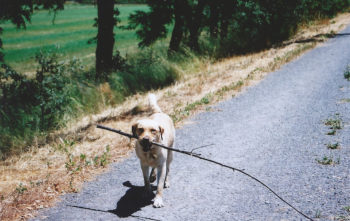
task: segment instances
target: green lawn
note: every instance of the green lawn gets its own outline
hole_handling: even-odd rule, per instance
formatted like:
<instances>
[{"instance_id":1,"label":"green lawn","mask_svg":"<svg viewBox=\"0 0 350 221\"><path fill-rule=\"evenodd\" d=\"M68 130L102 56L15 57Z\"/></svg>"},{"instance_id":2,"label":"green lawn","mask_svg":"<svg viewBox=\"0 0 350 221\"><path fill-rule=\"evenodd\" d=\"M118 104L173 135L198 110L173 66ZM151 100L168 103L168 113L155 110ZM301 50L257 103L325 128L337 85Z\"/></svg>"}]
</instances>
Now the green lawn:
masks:
<instances>
[{"instance_id":1,"label":"green lawn","mask_svg":"<svg viewBox=\"0 0 350 221\"><path fill-rule=\"evenodd\" d=\"M56 47L68 58L77 57L81 59L85 65L92 67L94 64L96 43L88 44L88 40L96 36L97 32L97 28L93 26L94 20L97 16L97 8L92 5L80 5L70 4L65 6L65 9L57 14L54 24L52 22L54 16L46 11L36 12L32 17L32 23L27 25L27 29L17 29L14 25L9 22L1 25L4 29L2 37L3 41L3 46L5 54L5 61L18 71L23 72L30 72L35 70L34 56L37 51L41 49L52 49ZM115 28L115 35L116 41L115 48L119 49L123 55L136 49L138 41L134 30L122 30ZM121 25L126 24L128 15L136 10L147 10L147 5L118 5L120 12Z\"/></svg>"}]
</instances>

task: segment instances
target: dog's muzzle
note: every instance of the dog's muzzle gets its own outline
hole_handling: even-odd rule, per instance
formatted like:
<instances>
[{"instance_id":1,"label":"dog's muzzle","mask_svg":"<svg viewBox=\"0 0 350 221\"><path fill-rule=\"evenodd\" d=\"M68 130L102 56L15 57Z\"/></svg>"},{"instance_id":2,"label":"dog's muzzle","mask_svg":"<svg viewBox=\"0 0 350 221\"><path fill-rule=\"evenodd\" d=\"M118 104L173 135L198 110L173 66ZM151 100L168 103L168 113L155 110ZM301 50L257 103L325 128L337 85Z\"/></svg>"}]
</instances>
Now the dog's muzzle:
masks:
<instances>
[{"instance_id":1,"label":"dog's muzzle","mask_svg":"<svg viewBox=\"0 0 350 221\"><path fill-rule=\"evenodd\" d=\"M148 138L143 138L140 142L141 146L143 147L143 151L145 152L150 151L152 144Z\"/></svg>"}]
</instances>

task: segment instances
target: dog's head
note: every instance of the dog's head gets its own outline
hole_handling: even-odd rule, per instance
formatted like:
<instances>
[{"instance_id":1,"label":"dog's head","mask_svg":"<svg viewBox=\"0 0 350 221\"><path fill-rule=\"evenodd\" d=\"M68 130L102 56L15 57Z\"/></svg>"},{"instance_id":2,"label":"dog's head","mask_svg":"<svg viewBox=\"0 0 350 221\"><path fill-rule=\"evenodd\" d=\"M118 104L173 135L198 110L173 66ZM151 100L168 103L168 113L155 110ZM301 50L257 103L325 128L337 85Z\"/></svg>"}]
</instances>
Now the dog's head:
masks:
<instances>
[{"instance_id":1,"label":"dog's head","mask_svg":"<svg viewBox=\"0 0 350 221\"><path fill-rule=\"evenodd\" d=\"M143 119L145 120L140 120L132 126L132 132L134 136L138 137L138 141L143 148L143 151L149 151L152 145L150 142L156 142L160 143L163 138L164 129L155 121L147 119Z\"/></svg>"}]
</instances>

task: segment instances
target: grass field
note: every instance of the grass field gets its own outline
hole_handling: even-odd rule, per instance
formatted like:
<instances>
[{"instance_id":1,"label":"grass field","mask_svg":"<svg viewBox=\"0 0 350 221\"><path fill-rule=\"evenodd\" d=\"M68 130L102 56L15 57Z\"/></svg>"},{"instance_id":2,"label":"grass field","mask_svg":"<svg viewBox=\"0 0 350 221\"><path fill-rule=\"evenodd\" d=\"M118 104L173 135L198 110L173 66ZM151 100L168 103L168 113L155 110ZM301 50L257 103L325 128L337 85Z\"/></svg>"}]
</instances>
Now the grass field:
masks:
<instances>
[{"instance_id":1,"label":"grass field","mask_svg":"<svg viewBox=\"0 0 350 221\"><path fill-rule=\"evenodd\" d=\"M41 11L37 12L33 15L31 24L28 24L26 29L18 29L10 22L2 25L4 31L2 36L5 55L5 61L11 65L16 70L22 72L31 72L35 70L34 60L34 56L37 51L41 49L50 49L59 48L59 52L63 53L68 58L77 57L81 59L84 65L90 67L94 65L96 43L88 44L88 40L96 36L97 32L97 28L93 26L94 20L97 16L97 7L90 5L66 4L64 11L59 11L53 25L53 13L49 14L48 11ZM133 51L137 46L137 39L134 30L123 30L116 28L115 33L116 42L115 47L119 49L123 54ZM120 12L121 25L126 24L128 15L136 10L147 10L147 5L117 5Z\"/></svg>"}]
</instances>

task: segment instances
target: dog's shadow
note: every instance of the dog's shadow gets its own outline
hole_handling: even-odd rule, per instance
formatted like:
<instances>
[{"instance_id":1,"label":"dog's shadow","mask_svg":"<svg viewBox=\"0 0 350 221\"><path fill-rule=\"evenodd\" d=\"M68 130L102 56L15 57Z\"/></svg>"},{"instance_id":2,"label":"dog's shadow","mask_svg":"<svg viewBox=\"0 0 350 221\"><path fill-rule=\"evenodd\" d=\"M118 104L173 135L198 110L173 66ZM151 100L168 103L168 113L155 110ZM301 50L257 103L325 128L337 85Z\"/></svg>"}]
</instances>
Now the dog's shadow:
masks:
<instances>
[{"instance_id":1,"label":"dog's shadow","mask_svg":"<svg viewBox=\"0 0 350 221\"><path fill-rule=\"evenodd\" d=\"M114 214L121 218L129 217L140 218L150 220L158 220L156 219L146 217L142 217L134 215L132 214L134 213L149 205L153 203L152 200L154 196L144 197L143 195L144 191L144 187L142 186L135 186L130 183L130 181L127 181L123 183L124 186L129 187L124 196L120 198L120 199L117 203L116 209L110 210L101 210L93 208L83 207L84 206L67 205L67 206L76 208L83 209L100 212L105 212ZM152 186L153 191L157 187L153 186Z\"/></svg>"},{"instance_id":2,"label":"dog's shadow","mask_svg":"<svg viewBox=\"0 0 350 221\"><path fill-rule=\"evenodd\" d=\"M144 191L144 187L142 186L136 186L132 185L129 181L127 181L123 183L124 186L129 187L124 196L119 199L121 200L118 201L116 209L108 211L115 214L119 217L128 217L132 215L134 213L140 210L144 207L152 204L153 202L152 203L153 196L152 196L145 198L143 195Z\"/></svg>"}]
</instances>

